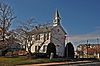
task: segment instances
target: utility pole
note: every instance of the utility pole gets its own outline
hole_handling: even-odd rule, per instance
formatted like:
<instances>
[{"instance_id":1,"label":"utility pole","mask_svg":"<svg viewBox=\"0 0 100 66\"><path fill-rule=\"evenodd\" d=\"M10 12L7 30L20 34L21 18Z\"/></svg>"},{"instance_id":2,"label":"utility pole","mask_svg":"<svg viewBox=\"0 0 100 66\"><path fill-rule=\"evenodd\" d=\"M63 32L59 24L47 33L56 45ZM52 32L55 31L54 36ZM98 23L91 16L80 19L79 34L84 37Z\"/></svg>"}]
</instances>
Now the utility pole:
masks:
<instances>
[{"instance_id":1,"label":"utility pole","mask_svg":"<svg viewBox=\"0 0 100 66\"><path fill-rule=\"evenodd\" d=\"M88 39L87 41L87 45L86 43L87 51L87 59L88 57Z\"/></svg>"},{"instance_id":2,"label":"utility pole","mask_svg":"<svg viewBox=\"0 0 100 66\"><path fill-rule=\"evenodd\" d=\"M97 53L96 53L99 59L98 53L99 55L99 38L97 38Z\"/></svg>"},{"instance_id":3,"label":"utility pole","mask_svg":"<svg viewBox=\"0 0 100 66\"><path fill-rule=\"evenodd\" d=\"M83 47L82 45L82 58L84 58L84 54Z\"/></svg>"}]
</instances>

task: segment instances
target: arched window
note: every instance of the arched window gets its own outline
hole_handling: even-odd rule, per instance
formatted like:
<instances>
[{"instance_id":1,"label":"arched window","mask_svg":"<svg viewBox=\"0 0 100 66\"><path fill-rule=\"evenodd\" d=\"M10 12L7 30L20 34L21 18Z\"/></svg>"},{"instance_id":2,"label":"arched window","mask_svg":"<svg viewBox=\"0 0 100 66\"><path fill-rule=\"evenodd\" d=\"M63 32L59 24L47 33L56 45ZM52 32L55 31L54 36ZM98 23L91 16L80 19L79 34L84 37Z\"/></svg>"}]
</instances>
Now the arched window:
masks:
<instances>
[{"instance_id":1,"label":"arched window","mask_svg":"<svg viewBox=\"0 0 100 66\"><path fill-rule=\"evenodd\" d=\"M43 52L47 51L46 50L46 47L48 46L44 45L43 48Z\"/></svg>"}]
</instances>

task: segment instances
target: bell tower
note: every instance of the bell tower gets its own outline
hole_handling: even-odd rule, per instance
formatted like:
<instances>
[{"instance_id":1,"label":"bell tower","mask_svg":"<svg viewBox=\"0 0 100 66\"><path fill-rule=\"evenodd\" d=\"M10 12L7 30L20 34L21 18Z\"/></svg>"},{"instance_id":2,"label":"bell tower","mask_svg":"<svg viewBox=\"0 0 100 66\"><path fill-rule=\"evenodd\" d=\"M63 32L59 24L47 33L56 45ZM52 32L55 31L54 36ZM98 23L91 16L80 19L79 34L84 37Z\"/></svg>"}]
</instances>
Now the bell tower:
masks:
<instances>
[{"instance_id":1,"label":"bell tower","mask_svg":"<svg viewBox=\"0 0 100 66\"><path fill-rule=\"evenodd\" d=\"M58 10L56 10L55 15L53 21L53 26L57 26L61 24L60 23L61 18L60 18Z\"/></svg>"}]
</instances>

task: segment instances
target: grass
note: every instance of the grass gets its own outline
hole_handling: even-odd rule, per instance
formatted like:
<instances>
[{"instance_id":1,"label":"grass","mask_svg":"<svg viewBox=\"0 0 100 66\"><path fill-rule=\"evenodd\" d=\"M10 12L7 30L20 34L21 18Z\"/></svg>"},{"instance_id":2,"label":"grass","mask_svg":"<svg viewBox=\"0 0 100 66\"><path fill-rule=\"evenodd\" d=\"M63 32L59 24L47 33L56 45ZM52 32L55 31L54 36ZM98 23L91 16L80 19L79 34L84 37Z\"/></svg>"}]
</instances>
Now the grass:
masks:
<instances>
[{"instance_id":1,"label":"grass","mask_svg":"<svg viewBox=\"0 0 100 66\"><path fill-rule=\"evenodd\" d=\"M14 66L21 62L22 61L24 61L26 59L22 57L12 58L0 57L0 66Z\"/></svg>"},{"instance_id":2,"label":"grass","mask_svg":"<svg viewBox=\"0 0 100 66\"><path fill-rule=\"evenodd\" d=\"M54 62L66 61L66 59L58 58L53 59L51 60L47 58L43 58L33 59L28 59L25 57L20 57L12 58L0 57L0 66L14 66L18 65L31 64L43 63Z\"/></svg>"}]
</instances>

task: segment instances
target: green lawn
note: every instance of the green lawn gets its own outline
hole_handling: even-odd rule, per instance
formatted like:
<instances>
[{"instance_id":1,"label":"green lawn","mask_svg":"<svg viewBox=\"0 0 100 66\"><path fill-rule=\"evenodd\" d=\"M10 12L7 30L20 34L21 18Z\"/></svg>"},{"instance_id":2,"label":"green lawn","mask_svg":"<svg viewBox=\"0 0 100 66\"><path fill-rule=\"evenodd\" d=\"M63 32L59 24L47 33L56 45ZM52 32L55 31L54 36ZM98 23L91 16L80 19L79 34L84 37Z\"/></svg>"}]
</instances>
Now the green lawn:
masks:
<instances>
[{"instance_id":1,"label":"green lawn","mask_svg":"<svg viewBox=\"0 0 100 66\"><path fill-rule=\"evenodd\" d=\"M33 59L28 59L24 57L10 58L0 57L0 66L13 66L17 65L30 64L42 63L53 62L66 61L66 59L56 58L51 60L47 58L43 58Z\"/></svg>"}]
</instances>

